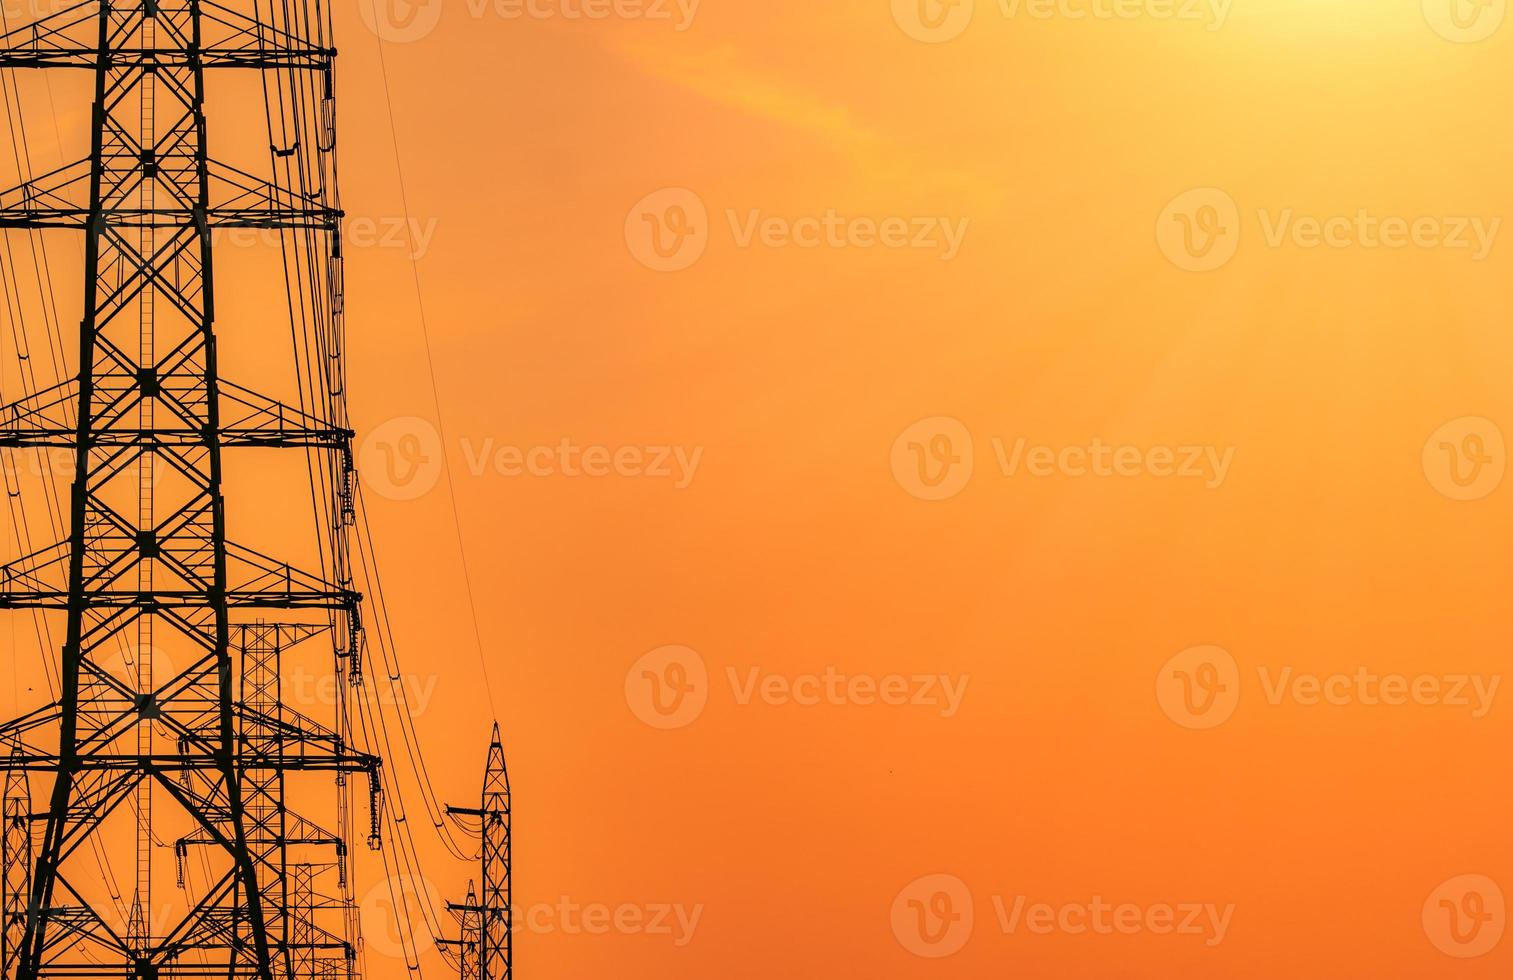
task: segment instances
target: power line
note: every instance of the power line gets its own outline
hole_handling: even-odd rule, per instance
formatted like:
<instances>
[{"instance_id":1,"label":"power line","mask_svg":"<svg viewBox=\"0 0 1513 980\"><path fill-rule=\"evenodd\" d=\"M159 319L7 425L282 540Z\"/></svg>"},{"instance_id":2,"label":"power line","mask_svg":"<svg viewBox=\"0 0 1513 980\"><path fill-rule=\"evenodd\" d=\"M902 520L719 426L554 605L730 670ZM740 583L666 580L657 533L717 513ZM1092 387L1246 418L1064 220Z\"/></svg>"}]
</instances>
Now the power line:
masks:
<instances>
[{"instance_id":1,"label":"power line","mask_svg":"<svg viewBox=\"0 0 1513 980\"><path fill-rule=\"evenodd\" d=\"M441 454L454 530L457 542L465 588L469 604L470 619L482 677L493 717L499 717L487 661L460 514L453 469L451 463L445 424L434 359L433 348L418 260L411 249L410 262L426 359L426 364L442 447ZM379 30L374 30L375 35L403 212L408 221L411 215L398 136L384 41ZM376 0L368 0L375 24L382 23Z\"/></svg>"}]
</instances>

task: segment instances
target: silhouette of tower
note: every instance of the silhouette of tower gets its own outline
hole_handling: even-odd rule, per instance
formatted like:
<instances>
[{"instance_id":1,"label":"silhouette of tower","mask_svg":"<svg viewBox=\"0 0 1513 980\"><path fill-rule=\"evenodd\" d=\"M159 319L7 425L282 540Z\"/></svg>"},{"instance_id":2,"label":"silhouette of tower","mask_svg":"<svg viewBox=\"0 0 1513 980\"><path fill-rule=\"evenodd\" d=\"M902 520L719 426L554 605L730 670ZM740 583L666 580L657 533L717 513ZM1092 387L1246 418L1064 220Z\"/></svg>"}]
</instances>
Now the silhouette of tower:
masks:
<instances>
[{"instance_id":1,"label":"silhouette of tower","mask_svg":"<svg viewBox=\"0 0 1513 980\"><path fill-rule=\"evenodd\" d=\"M348 557L352 504L352 432L347 428L342 358L342 278L330 9L320 0L273 3L201 0L85 0L0 36L0 67L88 71L94 80L88 157L0 194L0 229L68 230L82 237L84 279L75 376L0 408L0 448L68 451L73 461L65 538L0 568L0 609L25 610L63 623L54 701L0 728L0 768L4 768L3 956L5 980L202 977L333 978L353 975L357 940L347 868L351 775L366 774L374 846L379 820L379 758L356 750L343 685L326 720L308 718L281 698L281 659L297 645L323 639L334 672L358 678L364 637ZM271 229L281 239L294 333L295 406L225 379L216 326L214 239L219 231L240 228ZM291 449L306 456L310 478L268 495L277 502L314 501L315 569L277 558L229 537L225 469L229 456ZM219 162L208 154L206 76L237 69L261 74L271 146L266 161ZM335 831L287 808L285 779L294 770L329 774ZM116 907L95 891L108 861L125 855L134 867ZM180 892L162 878L170 847ZM188 894L186 873L204 875L199 895Z\"/></svg>"},{"instance_id":2,"label":"silhouette of tower","mask_svg":"<svg viewBox=\"0 0 1513 980\"><path fill-rule=\"evenodd\" d=\"M498 723L493 726L487 757L480 808L447 807L451 814L480 820L482 893L478 894L470 881L467 901L449 906L460 918L461 940L454 943L460 950L460 974L463 980L512 980L511 812L509 779Z\"/></svg>"}]
</instances>

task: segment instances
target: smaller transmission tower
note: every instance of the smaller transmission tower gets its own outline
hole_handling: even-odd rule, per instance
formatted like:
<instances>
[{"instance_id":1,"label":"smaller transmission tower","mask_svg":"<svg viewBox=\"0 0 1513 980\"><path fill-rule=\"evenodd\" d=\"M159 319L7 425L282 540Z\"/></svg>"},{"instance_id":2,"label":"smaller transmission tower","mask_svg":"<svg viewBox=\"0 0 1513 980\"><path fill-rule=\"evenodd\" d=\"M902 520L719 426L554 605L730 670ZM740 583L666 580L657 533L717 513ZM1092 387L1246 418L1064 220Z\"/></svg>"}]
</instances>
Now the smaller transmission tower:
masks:
<instances>
[{"instance_id":1,"label":"smaller transmission tower","mask_svg":"<svg viewBox=\"0 0 1513 980\"><path fill-rule=\"evenodd\" d=\"M27 926L31 904L32 875L31 802L28 783L23 772L12 768L6 775L4 784L3 813L4 826L0 836L0 862L3 866L3 875L0 879L0 905L3 909L3 944L0 948L0 975L13 978Z\"/></svg>"},{"instance_id":2,"label":"smaller transmission tower","mask_svg":"<svg viewBox=\"0 0 1513 980\"><path fill-rule=\"evenodd\" d=\"M511 818L509 781L499 728L495 722L488 751L480 808L448 807L448 813L480 820L482 892L480 896L470 880L466 902L449 904L449 909L458 916L461 926L461 939L449 943L458 947L460 980L512 980Z\"/></svg>"}]
</instances>

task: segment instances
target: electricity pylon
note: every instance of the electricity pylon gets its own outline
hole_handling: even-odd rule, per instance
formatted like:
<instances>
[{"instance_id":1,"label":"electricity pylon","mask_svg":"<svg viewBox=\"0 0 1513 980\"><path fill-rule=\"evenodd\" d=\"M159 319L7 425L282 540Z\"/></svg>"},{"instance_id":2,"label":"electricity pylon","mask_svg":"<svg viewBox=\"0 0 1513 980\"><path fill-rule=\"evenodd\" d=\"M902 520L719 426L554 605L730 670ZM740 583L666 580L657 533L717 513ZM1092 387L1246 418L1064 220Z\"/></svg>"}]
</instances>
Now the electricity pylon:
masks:
<instances>
[{"instance_id":1,"label":"electricity pylon","mask_svg":"<svg viewBox=\"0 0 1513 980\"><path fill-rule=\"evenodd\" d=\"M4 769L3 963L5 980L204 977L332 979L354 975L357 936L347 872L351 776L365 773L374 847L379 823L379 758L354 750L345 692L339 683L330 721L310 719L281 698L281 660L297 645L323 640L334 672L357 678L364 638L348 560L353 470L342 383L340 210L335 195L333 63L329 10L323 0L86 0L0 36L0 70L42 68L93 73L88 157L0 194L0 229L68 229L83 236L84 284L75 376L0 408L0 448L69 451L74 462L66 538L0 568L0 609L35 611L64 623L55 701L0 728L0 769ZM276 229L284 245L285 276L298 333L315 338L293 354L298 407L223 378L216 326L213 236L228 228ZM276 448L307 455L312 486L260 487L257 496L284 501L314 498L315 569L230 539L223 466L230 455ZM272 151L266 160L230 166L207 153L206 76L235 68L262 73ZM285 776L299 770L334 774L333 832L287 808ZM99 887L105 862L124 856L135 865L115 908ZM180 884L201 875L201 893L176 892L158 868L171 847ZM269 343L283 331L263 321ZM247 127L245 107L229 124Z\"/></svg>"},{"instance_id":2,"label":"electricity pylon","mask_svg":"<svg viewBox=\"0 0 1513 980\"><path fill-rule=\"evenodd\" d=\"M462 980L512 980L512 970L511 814L509 780L498 723L495 723L487 756L480 808L447 807L451 815L476 818L480 821L482 892L481 897L471 881L466 901L448 906L459 917L462 938L452 944L459 948L459 972Z\"/></svg>"}]
</instances>

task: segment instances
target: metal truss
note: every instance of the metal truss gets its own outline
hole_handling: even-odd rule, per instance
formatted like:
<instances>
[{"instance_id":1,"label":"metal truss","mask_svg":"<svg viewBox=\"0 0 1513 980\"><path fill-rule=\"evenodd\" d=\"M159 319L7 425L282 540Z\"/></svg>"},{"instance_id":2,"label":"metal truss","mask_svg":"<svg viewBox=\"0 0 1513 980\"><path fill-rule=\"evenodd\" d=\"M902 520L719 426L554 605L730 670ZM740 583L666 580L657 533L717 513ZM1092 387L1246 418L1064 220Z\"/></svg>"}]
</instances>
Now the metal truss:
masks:
<instances>
[{"instance_id":1,"label":"metal truss","mask_svg":"<svg viewBox=\"0 0 1513 980\"><path fill-rule=\"evenodd\" d=\"M458 950L460 980L511 980L513 965L513 931L511 877L511 811L509 779L498 723L495 723L487 756L480 808L448 807L449 814L479 819L481 831L481 855L482 895L470 881L466 900L462 903L452 903L448 906L460 923L460 938L449 943Z\"/></svg>"},{"instance_id":2,"label":"metal truss","mask_svg":"<svg viewBox=\"0 0 1513 980\"><path fill-rule=\"evenodd\" d=\"M330 290L315 332L340 333L340 214L324 178L333 173L334 127L321 127L274 157L298 156L316 176L290 186L265 178L211 160L207 154L206 72L233 68L279 73L323 93L319 113L333 113L330 48L323 4L276 22L225 5L207 0L88 0L0 36L0 69L71 68L94 73L89 157L0 193L0 229L69 229L83 236L85 281L76 378L0 408L0 449L66 448L74 459L67 538L0 567L0 609L50 611L66 620L58 700L0 728L0 768L4 768L0 943L4 980L120 978L350 978L355 974L355 921L350 900L346 819L332 832L286 807L286 776L298 770L333 774L343 802L350 777L365 775L376 847L380 759L356 749L341 716L325 725L284 703L280 658L304 642L328 643L333 670L356 674L362 645L361 597L351 585L343 526L351 520L352 432L345 426L337 384L322 408L296 408L224 379L217 350L212 235L217 228L275 228L319 247ZM321 570L306 569L228 539L223 460L228 450L301 449L335 475ZM98 838L111 820L134 825L136 875L128 923L88 895ZM186 865L206 871L206 886L172 921L157 924L152 866L165 811L154 812L154 799L190 830L170 841L182 887ZM340 347L333 346L307 371L340 375ZM125 643L140 651L128 671L110 665L111 655ZM171 669L151 658L159 645L183 651Z\"/></svg>"}]
</instances>

